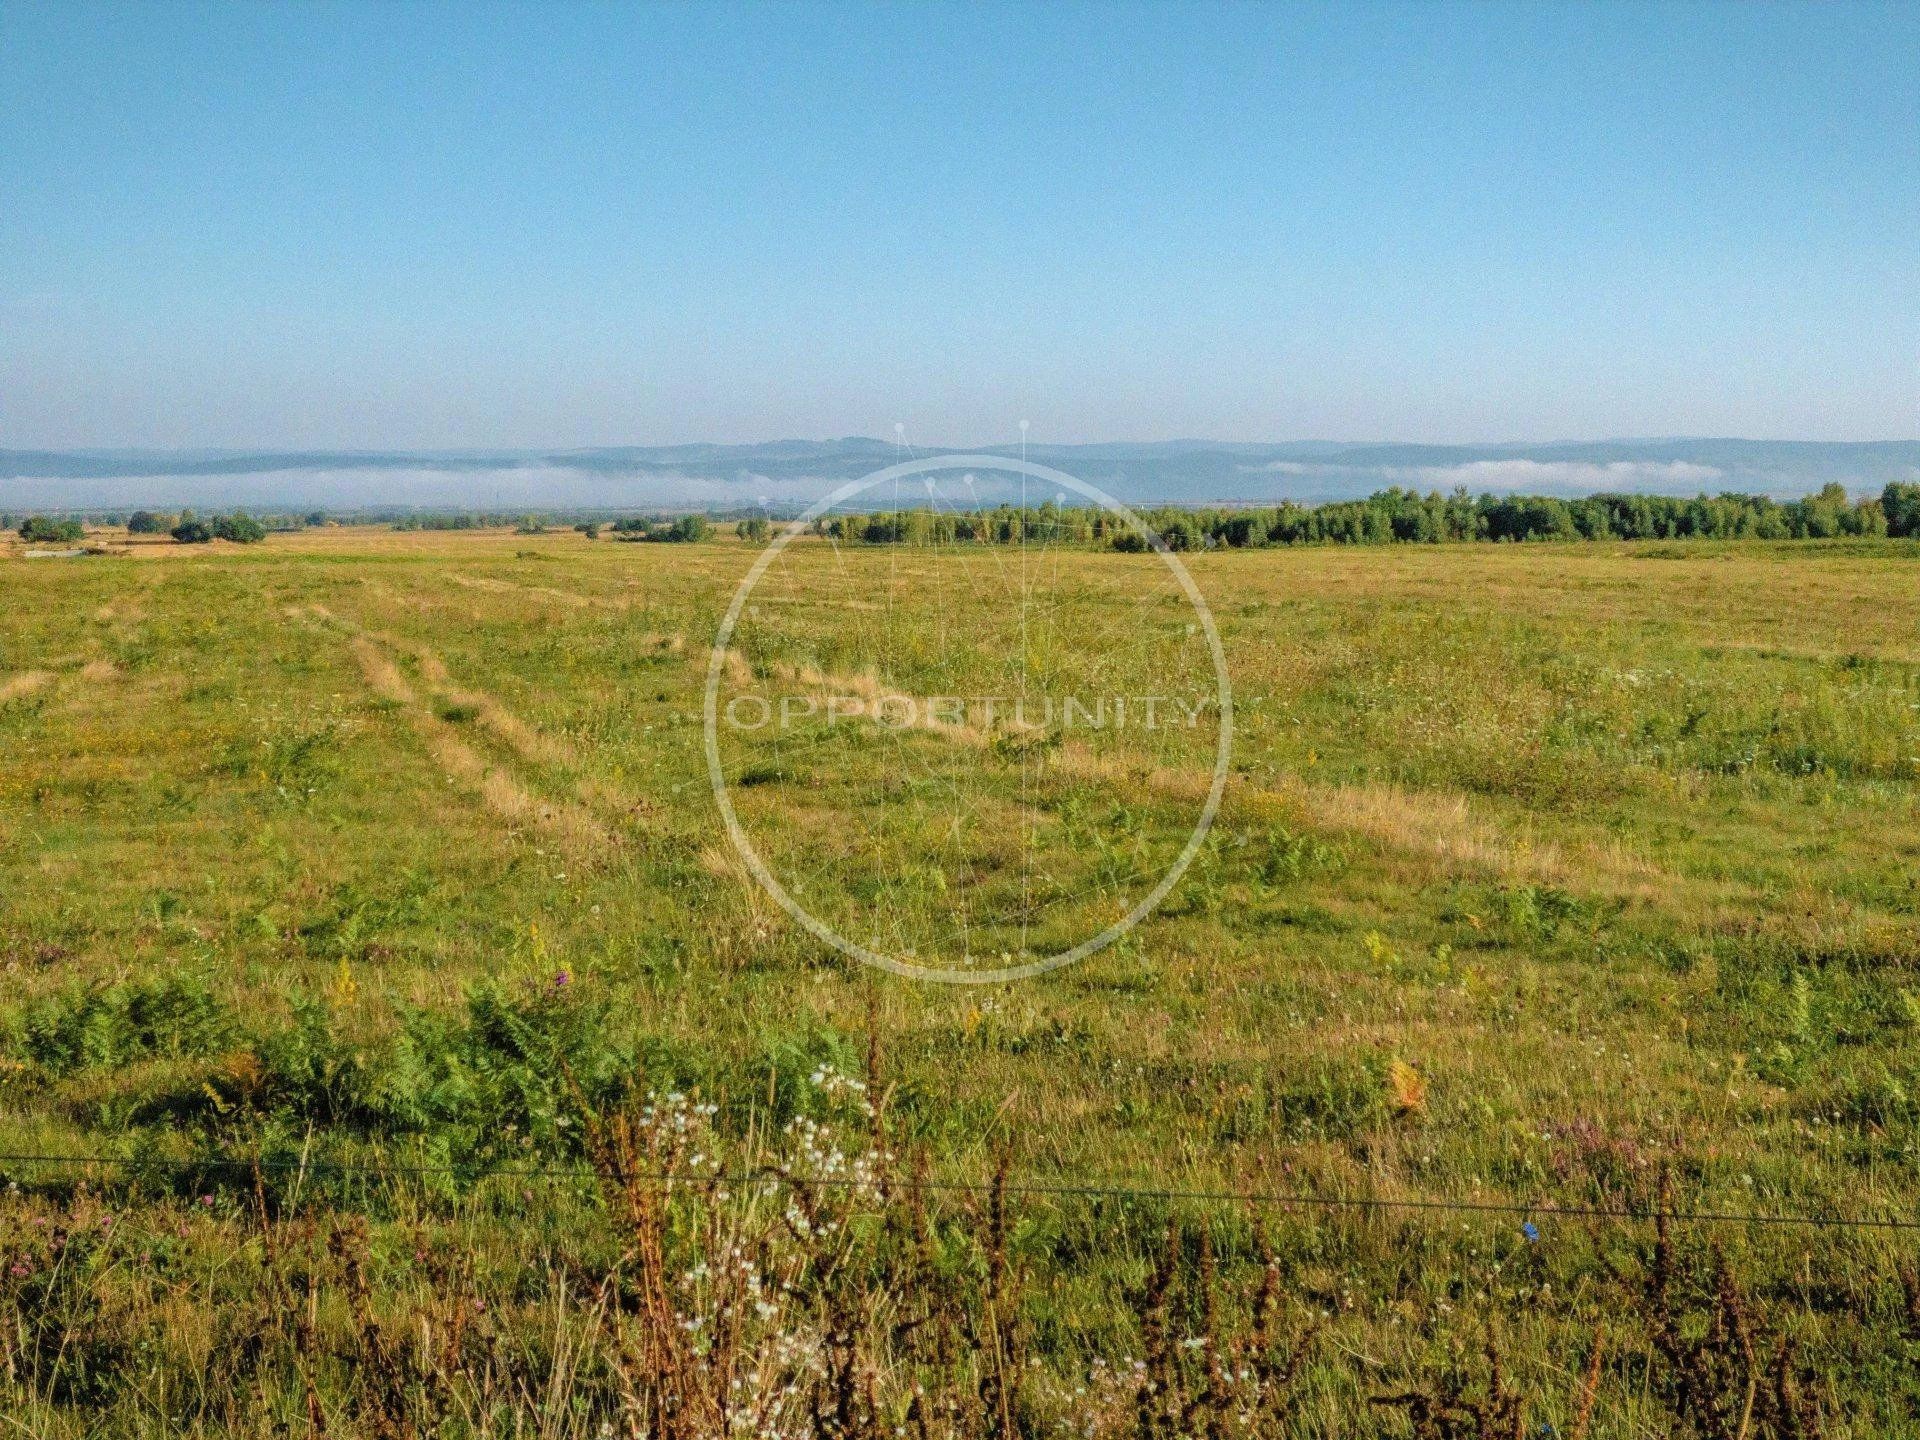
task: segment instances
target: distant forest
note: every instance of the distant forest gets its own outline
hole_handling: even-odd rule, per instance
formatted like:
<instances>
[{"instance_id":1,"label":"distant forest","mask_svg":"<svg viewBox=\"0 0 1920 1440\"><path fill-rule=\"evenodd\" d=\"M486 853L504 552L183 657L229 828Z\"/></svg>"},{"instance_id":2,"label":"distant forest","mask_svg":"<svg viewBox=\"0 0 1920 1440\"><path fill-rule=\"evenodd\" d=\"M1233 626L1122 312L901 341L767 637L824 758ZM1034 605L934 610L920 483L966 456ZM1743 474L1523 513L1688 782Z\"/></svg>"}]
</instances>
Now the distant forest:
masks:
<instances>
[{"instance_id":1,"label":"distant forest","mask_svg":"<svg viewBox=\"0 0 1920 1440\"><path fill-rule=\"evenodd\" d=\"M1175 551L1316 544L1650 540L1790 540L1871 537L1920 538L1920 483L1894 482L1877 497L1852 500L1838 482L1791 502L1743 492L1688 498L1636 493L1606 493L1572 499L1551 496L1384 489L1362 499L1266 506L1135 506L1134 511ZM191 510L177 517L151 512L65 512L21 517L0 513L0 530L16 528L27 542L79 541L83 522L187 539L262 539L266 533L331 523L385 523L402 530L464 530L509 527L529 536L569 528L594 538L605 528L619 540L698 541L731 529L750 542L765 543L782 518L775 512L728 509L645 515L589 507L532 514L381 509L328 516L324 513L239 515L195 523ZM925 508L841 514L812 521L812 533L855 543L933 545L1035 541L1143 552L1148 543L1130 524L1096 505L1063 506L1052 500L1040 506L957 510Z\"/></svg>"},{"instance_id":2,"label":"distant forest","mask_svg":"<svg viewBox=\"0 0 1920 1440\"><path fill-rule=\"evenodd\" d=\"M1839 484L1831 484L1815 494L1785 503L1761 495L1729 494L1684 498L1642 494L1600 494L1581 499L1520 495L1445 495L1393 488L1356 500L1257 508L1136 508L1136 512L1176 551L1215 547L1248 548L1289 545L1662 539L1813 539L1885 536L1920 537L1920 484L1889 484L1878 498L1851 501ZM1039 507L964 511L903 510L823 518L813 524L817 533L848 541L929 545L1037 541L1105 545L1124 552L1147 549L1144 537L1118 517L1095 507L1060 507L1051 502Z\"/></svg>"}]
</instances>

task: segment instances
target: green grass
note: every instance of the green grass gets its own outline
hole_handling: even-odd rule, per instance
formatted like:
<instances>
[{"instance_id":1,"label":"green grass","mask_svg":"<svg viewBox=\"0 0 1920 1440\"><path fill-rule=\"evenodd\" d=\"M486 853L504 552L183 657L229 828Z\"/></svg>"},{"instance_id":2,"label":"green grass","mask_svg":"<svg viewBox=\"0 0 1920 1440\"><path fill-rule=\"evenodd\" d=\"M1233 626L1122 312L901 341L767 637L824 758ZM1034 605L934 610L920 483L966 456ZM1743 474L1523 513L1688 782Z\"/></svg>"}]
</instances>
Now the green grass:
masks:
<instances>
[{"instance_id":1,"label":"green grass","mask_svg":"<svg viewBox=\"0 0 1920 1440\"><path fill-rule=\"evenodd\" d=\"M489 1168L575 1167L588 1152L578 1115L671 1087L710 1099L722 1140L742 1146L818 1106L817 1067L860 1073L873 1019L899 1145L924 1148L934 1177L1026 1181L1568 1206L1645 1206L1666 1168L1686 1209L1914 1217L1920 1210L1920 652L1912 543L1311 548L1189 557L1221 628L1238 701L1233 773L1209 847L1154 919L1082 965L1001 989L938 988L871 973L817 944L742 878L717 822L700 746L707 643L752 552L740 543L618 547L577 538L331 531L222 554L0 565L0 1151L142 1159L75 1198L76 1169L10 1162L0 1251L30 1248L29 1218L109 1205L133 1242L99 1261L91 1334L105 1347L124 1311L177 1374L270 1280L218 1269L222 1245L252 1246L246 1173L154 1164L252 1152L311 1169L264 1178L285 1213L369 1216L383 1304L427 1293L404 1257L456 1252L515 1301L550 1362L553 1279L612 1263L605 1207L591 1183L486 1179ZM1518 1216L1288 1209L1265 1217L1301 1313L1326 1310L1297 1433L1348 1434L1397 1423L1366 1398L1472 1360L1493 1323L1509 1372L1565 1408L1596 1323L1616 1312L1606 1260L1644 1254L1646 1228ZM742 817L836 914L946 906L953 891L913 776L945 774L952 746L924 733L884 748L842 736L738 755ZM1756 1303L1781 1313L1827 1392L1830 1434L1897 1434L1916 1398L1895 1280L1910 1235L1733 1227L1684 1231L1694 1252L1721 1245ZM1170 1210L1165 1202L1031 1198L1010 1242L1029 1270L1028 1338L1047 1375L1140 1353L1133 1305ZM1108 906L1189 822L1205 737L1170 735L1048 772L1047 833L1065 888ZM101 1352L85 1395L9 1378L36 1434L162 1433L126 1359ZM1071 553L1046 663L1083 675L1113 597L1133 594L1156 557ZM742 632L748 660L854 670L876 652L863 610L832 627ZM1609 1359L1593 1435L1658 1433L1642 1354ZM962 560L849 548L852 594L893 594L890 567L911 563L954 615ZM819 821L884 801L899 865L859 864ZM1252 1263L1239 1209L1193 1205L1213 1222L1230 1264ZM921 695L952 677L932 651L879 678ZM450 1168L388 1181L312 1168L328 1161ZM254 1421L162 1408L176 1428L245 1431ZM282 1375L267 1408L303 1424L299 1383Z\"/></svg>"}]
</instances>

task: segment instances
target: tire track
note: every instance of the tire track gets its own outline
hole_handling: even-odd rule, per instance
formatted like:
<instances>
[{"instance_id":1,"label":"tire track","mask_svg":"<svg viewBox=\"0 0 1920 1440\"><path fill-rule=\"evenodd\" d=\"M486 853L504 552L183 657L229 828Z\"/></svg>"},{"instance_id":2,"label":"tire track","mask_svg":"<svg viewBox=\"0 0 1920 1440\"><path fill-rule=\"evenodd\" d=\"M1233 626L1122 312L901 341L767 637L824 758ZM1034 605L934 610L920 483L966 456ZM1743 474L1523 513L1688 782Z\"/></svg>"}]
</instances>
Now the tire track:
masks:
<instances>
[{"instance_id":1,"label":"tire track","mask_svg":"<svg viewBox=\"0 0 1920 1440\"><path fill-rule=\"evenodd\" d=\"M623 847L623 837L580 802L536 796L510 766L494 762L462 737L457 726L424 701L394 659L394 651L409 648L337 616L318 603L290 612L297 618L310 618L347 637L348 647L373 693L396 706L425 744L432 759L453 780L476 795L488 809L509 824L535 827L552 835L573 854L583 857L607 856ZM559 764L571 753L569 747L533 731L488 697L474 695L463 701L442 695L449 703L470 705L477 720L494 713L498 727L487 727L521 763ZM434 676L446 677L445 667L433 656L429 662L416 661L429 688L437 689Z\"/></svg>"},{"instance_id":2,"label":"tire track","mask_svg":"<svg viewBox=\"0 0 1920 1440\"><path fill-rule=\"evenodd\" d=\"M382 632L353 628L390 651L410 657L433 698L445 707L462 710L492 738L527 764L578 773L588 768L588 760L566 740L531 727L489 693L460 685L450 674L443 660L430 647ZM655 810L653 802L590 774L574 774L569 782L576 799L596 809L614 823L628 823ZM678 657L685 651L679 636L649 632L640 641ZM348 629L351 625L315 603L311 608L335 625Z\"/></svg>"},{"instance_id":3,"label":"tire track","mask_svg":"<svg viewBox=\"0 0 1920 1440\"><path fill-rule=\"evenodd\" d=\"M474 722L523 762L548 769L580 771L586 762L568 741L533 728L487 692L465 688L454 681L440 658L425 646L407 646L426 684L440 704L470 713ZM592 775L576 775L571 784L574 795L582 804L621 820L630 821L651 811L652 804Z\"/></svg>"}]
</instances>

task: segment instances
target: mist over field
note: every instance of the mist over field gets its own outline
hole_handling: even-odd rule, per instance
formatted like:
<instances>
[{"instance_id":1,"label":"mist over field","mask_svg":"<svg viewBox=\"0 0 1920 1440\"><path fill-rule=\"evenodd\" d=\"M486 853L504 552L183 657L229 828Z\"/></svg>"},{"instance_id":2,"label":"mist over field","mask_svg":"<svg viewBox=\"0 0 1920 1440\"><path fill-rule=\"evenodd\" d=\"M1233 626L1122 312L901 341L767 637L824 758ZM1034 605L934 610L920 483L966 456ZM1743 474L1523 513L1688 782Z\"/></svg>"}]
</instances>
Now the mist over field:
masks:
<instances>
[{"instance_id":1,"label":"mist over field","mask_svg":"<svg viewBox=\"0 0 1920 1440\"><path fill-rule=\"evenodd\" d=\"M0 450L0 505L51 507L142 505L386 507L802 507L831 487L906 458L963 452L955 448L904 448L886 440L856 437L836 440L531 451L320 451ZM1575 495L1624 492L1686 495L1738 491L1791 499L1836 481L1857 495L1920 478L1920 441L1837 443L1694 438L1466 446L1390 443L1182 441L1029 446L1027 458L1068 472L1130 502L1153 503L1345 499L1391 487ZM1017 455L1018 447L982 446L979 453Z\"/></svg>"}]
</instances>

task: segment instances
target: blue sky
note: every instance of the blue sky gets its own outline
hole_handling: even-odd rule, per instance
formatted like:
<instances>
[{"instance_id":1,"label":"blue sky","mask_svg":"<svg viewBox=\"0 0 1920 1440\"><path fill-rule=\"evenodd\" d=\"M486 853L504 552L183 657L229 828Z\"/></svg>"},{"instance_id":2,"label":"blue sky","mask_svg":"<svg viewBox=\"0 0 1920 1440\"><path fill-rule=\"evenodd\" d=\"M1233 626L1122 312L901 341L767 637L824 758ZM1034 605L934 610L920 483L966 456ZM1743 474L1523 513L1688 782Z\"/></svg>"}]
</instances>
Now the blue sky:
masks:
<instances>
[{"instance_id":1,"label":"blue sky","mask_svg":"<svg viewBox=\"0 0 1920 1440\"><path fill-rule=\"evenodd\" d=\"M1006 440L1030 416L1035 439L1306 438L1466 441L1701 433L1783 438L1910 438L1920 422L1920 6L772 7L37 4L0 2L0 446L554 446L908 432L928 444Z\"/></svg>"}]
</instances>

